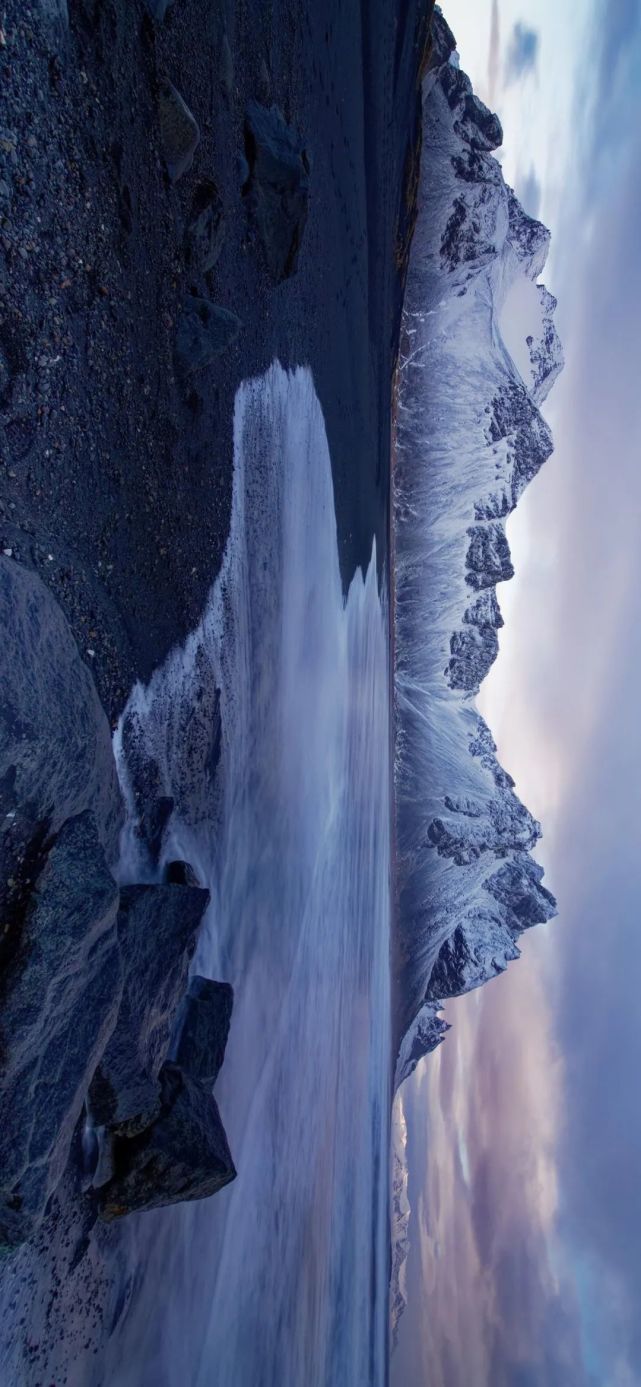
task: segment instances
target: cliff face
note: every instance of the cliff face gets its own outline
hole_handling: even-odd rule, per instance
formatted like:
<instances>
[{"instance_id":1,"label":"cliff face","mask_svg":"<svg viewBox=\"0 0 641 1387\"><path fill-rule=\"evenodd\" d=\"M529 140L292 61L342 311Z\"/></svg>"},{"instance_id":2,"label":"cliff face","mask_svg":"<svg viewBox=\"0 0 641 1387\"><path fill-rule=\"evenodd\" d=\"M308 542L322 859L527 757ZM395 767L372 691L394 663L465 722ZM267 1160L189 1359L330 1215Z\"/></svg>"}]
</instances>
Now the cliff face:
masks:
<instances>
[{"instance_id":1,"label":"cliff face","mask_svg":"<svg viewBox=\"0 0 641 1387\"><path fill-rule=\"evenodd\" d=\"M399 947L398 1084L443 1036L440 1004L491 979L519 955L518 938L525 928L553 917L556 905L531 854L542 829L517 796L512 779L499 764L490 732L472 701L498 652L498 632L503 623L495 586L514 575L504 524L523 492L552 451L552 433L538 410L564 362L552 315L557 302L538 280L547 255L550 232L524 212L491 152L503 142L499 120L474 96L469 79L458 68L453 38L438 10L434 18L433 62L424 79L423 152L418 216L406 290L400 360L394 485L396 666L395 673L397 896ZM529 283L530 322L523 327L522 375L504 343L501 326L508 296Z\"/></svg>"}]
</instances>

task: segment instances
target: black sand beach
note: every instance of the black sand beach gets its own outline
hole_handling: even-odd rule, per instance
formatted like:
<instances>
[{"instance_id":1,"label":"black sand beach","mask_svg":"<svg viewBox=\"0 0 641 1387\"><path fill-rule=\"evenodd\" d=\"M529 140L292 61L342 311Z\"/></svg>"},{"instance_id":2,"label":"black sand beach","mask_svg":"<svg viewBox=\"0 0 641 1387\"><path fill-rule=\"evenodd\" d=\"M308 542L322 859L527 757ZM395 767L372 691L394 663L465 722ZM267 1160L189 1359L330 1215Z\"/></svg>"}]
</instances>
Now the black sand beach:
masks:
<instances>
[{"instance_id":1,"label":"black sand beach","mask_svg":"<svg viewBox=\"0 0 641 1387\"><path fill-rule=\"evenodd\" d=\"M325 413L332 455L344 581L368 558L374 533L381 558L385 551L388 507L390 389L416 155L418 74L426 43L427 6L420 0L394 5L259 3L211 7L202 0L176 0L157 24L142 2L71 0L68 25L44 18L40 6L8 3L0 52L2 103L0 150L0 442L1 450L0 548L39 573L62 606L113 723L135 678L145 678L197 621L224 550L230 507L232 403L238 382L278 357L284 365L310 363ZM244 120L249 100L278 106L300 141L309 164L309 213L295 274L277 285L247 214ZM190 292L232 311L243 324L234 344L186 382L175 372L176 324ZM172 185L161 154L158 92L168 77L199 123L200 139L191 168ZM204 181L215 183L223 210L222 247L215 267L203 274L186 264L185 231L194 198Z\"/></svg>"}]
</instances>

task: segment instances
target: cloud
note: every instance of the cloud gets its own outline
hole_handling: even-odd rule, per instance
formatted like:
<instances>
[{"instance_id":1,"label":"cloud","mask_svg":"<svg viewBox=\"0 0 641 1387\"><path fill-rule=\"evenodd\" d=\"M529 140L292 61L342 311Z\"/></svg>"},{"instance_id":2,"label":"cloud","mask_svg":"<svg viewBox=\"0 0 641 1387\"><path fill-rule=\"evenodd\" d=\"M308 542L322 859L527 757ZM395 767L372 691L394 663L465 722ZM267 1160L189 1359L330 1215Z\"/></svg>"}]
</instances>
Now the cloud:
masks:
<instances>
[{"instance_id":1,"label":"cloud","mask_svg":"<svg viewBox=\"0 0 641 1387\"><path fill-rule=\"evenodd\" d=\"M500 17L498 0L492 0L492 5L487 77L488 103L491 109L495 107L500 77Z\"/></svg>"},{"instance_id":2,"label":"cloud","mask_svg":"<svg viewBox=\"0 0 641 1387\"><path fill-rule=\"evenodd\" d=\"M527 174L519 177L516 182L515 192L524 209L530 216L537 218L540 210L542 194L542 188L533 165Z\"/></svg>"},{"instance_id":3,"label":"cloud","mask_svg":"<svg viewBox=\"0 0 641 1387\"><path fill-rule=\"evenodd\" d=\"M505 60L505 84L508 85L534 71L538 59L539 43L539 33L519 20L513 27Z\"/></svg>"}]
</instances>

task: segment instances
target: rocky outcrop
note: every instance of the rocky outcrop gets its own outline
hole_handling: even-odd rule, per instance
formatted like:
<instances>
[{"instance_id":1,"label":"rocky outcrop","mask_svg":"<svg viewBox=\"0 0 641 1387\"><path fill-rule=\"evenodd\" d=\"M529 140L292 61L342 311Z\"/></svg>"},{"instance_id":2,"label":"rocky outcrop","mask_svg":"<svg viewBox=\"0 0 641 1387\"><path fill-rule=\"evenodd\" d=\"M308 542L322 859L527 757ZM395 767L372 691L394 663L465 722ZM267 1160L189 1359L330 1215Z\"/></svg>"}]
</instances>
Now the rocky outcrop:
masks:
<instances>
[{"instance_id":1,"label":"rocky outcrop","mask_svg":"<svg viewBox=\"0 0 641 1387\"><path fill-rule=\"evenodd\" d=\"M301 144L275 105L269 109L253 101L248 104L245 121L245 146L249 177L245 185L244 194L250 216L258 232L269 272L277 283L295 273L307 217L309 190L309 162Z\"/></svg>"},{"instance_id":2,"label":"rocky outcrop","mask_svg":"<svg viewBox=\"0 0 641 1387\"><path fill-rule=\"evenodd\" d=\"M229 985L198 976L193 977L176 1026L172 1060L163 1064L159 1074L157 1110L144 1128L126 1130L112 1128L105 1181L98 1172L99 1197L102 1217L108 1221L126 1214L180 1201L208 1197L236 1177L222 1121L211 1091L223 1063L233 1004L233 990ZM190 888L176 888L182 895Z\"/></svg>"},{"instance_id":3,"label":"rocky outcrop","mask_svg":"<svg viewBox=\"0 0 641 1387\"><path fill-rule=\"evenodd\" d=\"M153 1171L157 1173L156 1203L214 1191L234 1173L224 1135L210 1092L224 1055L232 1004L231 988L202 979L193 980L178 1041L185 1069L164 1073L188 983L188 967L209 893L191 882L188 864L172 864L166 884L117 886L113 875L123 814L109 729L89 671L84 665L59 607L39 579L4 555L0 559L0 617L3 626L0 764L3 933L0 963L0 1245L10 1249L37 1235L51 1200L63 1187L79 1196L79 1134L88 1108L87 1147L100 1155L97 1183L126 1178L133 1209L149 1204ZM143 761L139 767L138 802L144 806L142 836L151 861L156 861L173 802L158 792L159 769ZM202 772L204 746L216 754L216 690L202 711L209 730L192 750ZM178 1149L183 1141L180 1169L157 1151Z\"/></svg>"},{"instance_id":4,"label":"rocky outcrop","mask_svg":"<svg viewBox=\"0 0 641 1387\"><path fill-rule=\"evenodd\" d=\"M176 1065L166 1064L161 1071L161 1103L159 1115L149 1127L133 1138L116 1137L113 1149L113 1175L100 1191L101 1216L109 1222L132 1212L156 1208L172 1203L209 1197L236 1177L225 1133L215 1100L201 1084L193 1080Z\"/></svg>"},{"instance_id":5,"label":"rocky outcrop","mask_svg":"<svg viewBox=\"0 0 641 1387\"><path fill-rule=\"evenodd\" d=\"M509 294L524 279L536 282L545 262L550 240L547 228L524 212L491 153L502 140L500 124L475 96L451 49L452 36L438 10L434 15L432 60L424 84L423 150L429 172L423 180L406 293L399 381L394 496L396 571L396 746L395 769L400 956L397 1083L411 1071L420 1056L442 1040L441 1003L495 977L517 956L521 930L553 917L555 900L542 884L542 869L529 855L542 829L519 799L511 777L500 767L491 733L471 703L498 652L502 620L495 588L514 574L505 522L552 450L551 431L538 409L564 360L553 320L555 301L542 284L522 288L523 301L532 305L532 326L523 330L527 379L522 378L502 338L502 313Z\"/></svg>"},{"instance_id":6,"label":"rocky outcrop","mask_svg":"<svg viewBox=\"0 0 641 1387\"><path fill-rule=\"evenodd\" d=\"M505 970L509 961L517 959L520 954L514 936L499 913L493 914L488 910L479 910L456 928L454 932L442 945L432 972L426 995L428 1001L441 1002L461 995L479 986Z\"/></svg>"},{"instance_id":7,"label":"rocky outcrop","mask_svg":"<svg viewBox=\"0 0 641 1387\"><path fill-rule=\"evenodd\" d=\"M18 953L0 979L1 1016L0 1107L0 1242L11 1247L34 1235L43 1217L49 1199L63 1176L91 1077L116 1022L123 989L123 969L116 928L118 889L106 863L104 851L91 814L87 811L63 824L51 848L28 905Z\"/></svg>"},{"instance_id":8,"label":"rocky outcrop","mask_svg":"<svg viewBox=\"0 0 641 1387\"><path fill-rule=\"evenodd\" d=\"M0 907L4 932L0 945L0 961L19 946L20 927L33 881L43 861L44 841L58 833L66 820L90 808L108 864L115 863L123 815L109 728L90 673L80 655L62 611L41 580L12 559L0 555L0 626L2 633L0 656L0 793L3 811L0 817Z\"/></svg>"},{"instance_id":9,"label":"rocky outcrop","mask_svg":"<svg viewBox=\"0 0 641 1387\"><path fill-rule=\"evenodd\" d=\"M410 1245L409 1235L410 1207L408 1192L409 1175L407 1157L407 1124L403 1107L403 1095L399 1093L396 1097L392 1114L391 1173L391 1208L390 1221L391 1227L392 1261L390 1277L390 1334L392 1352L397 1345L399 1324L407 1303L407 1261Z\"/></svg>"},{"instance_id":10,"label":"rocky outcrop","mask_svg":"<svg viewBox=\"0 0 641 1387\"><path fill-rule=\"evenodd\" d=\"M117 1021L93 1077L89 1095L89 1106L93 1122L119 1134L133 1134L147 1127L160 1112L160 1070L167 1057L179 1009L186 990L188 969L197 933L210 893L197 887L174 885L140 885L121 888L117 930L124 971L124 989Z\"/></svg>"},{"instance_id":11,"label":"rocky outcrop","mask_svg":"<svg viewBox=\"0 0 641 1387\"><path fill-rule=\"evenodd\" d=\"M557 304L556 298L542 285L537 285L541 310L541 324L538 332L529 334L526 339L529 350L532 373L531 394L537 404L541 404L547 397L564 364L563 350L553 317Z\"/></svg>"},{"instance_id":12,"label":"rocky outcrop","mask_svg":"<svg viewBox=\"0 0 641 1387\"><path fill-rule=\"evenodd\" d=\"M441 1001L433 1002L429 1001L422 1003L401 1039L396 1067L395 1082L397 1087L412 1074L418 1063L425 1055L434 1051L444 1040L450 1026L439 1014L442 1005Z\"/></svg>"}]
</instances>

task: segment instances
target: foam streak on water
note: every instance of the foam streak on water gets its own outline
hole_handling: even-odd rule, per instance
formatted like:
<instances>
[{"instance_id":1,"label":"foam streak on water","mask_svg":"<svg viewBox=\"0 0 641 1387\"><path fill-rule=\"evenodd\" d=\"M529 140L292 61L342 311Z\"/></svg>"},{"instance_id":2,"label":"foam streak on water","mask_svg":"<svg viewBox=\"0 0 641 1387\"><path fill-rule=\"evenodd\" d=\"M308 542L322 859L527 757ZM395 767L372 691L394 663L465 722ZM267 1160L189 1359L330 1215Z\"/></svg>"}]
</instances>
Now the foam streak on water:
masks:
<instances>
[{"instance_id":1,"label":"foam streak on water","mask_svg":"<svg viewBox=\"0 0 641 1387\"><path fill-rule=\"evenodd\" d=\"M235 473L231 532L225 562L202 625L145 688L134 689L130 709L179 807L165 852L192 860L213 895L195 966L198 971L232 981L237 993L229 1046L216 1093L238 1171L237 1182L207 1202L129 1220L122 1276L126 1302L110 1345L105 1381L147 1387L377 1387L385 1381L387 1303L389 1075L389 866L388 619L377 588L375 554L365 579L357 573L345 602L341 591L330 461L323 419L309 370L286 373L275 364L265 376L240 387L235 408ZM212 804L190 811L181 750L203 680L221 689L222 749ZM123 873L136 875L135 841L124 838Z\"/></svg>"}]
</instances>

